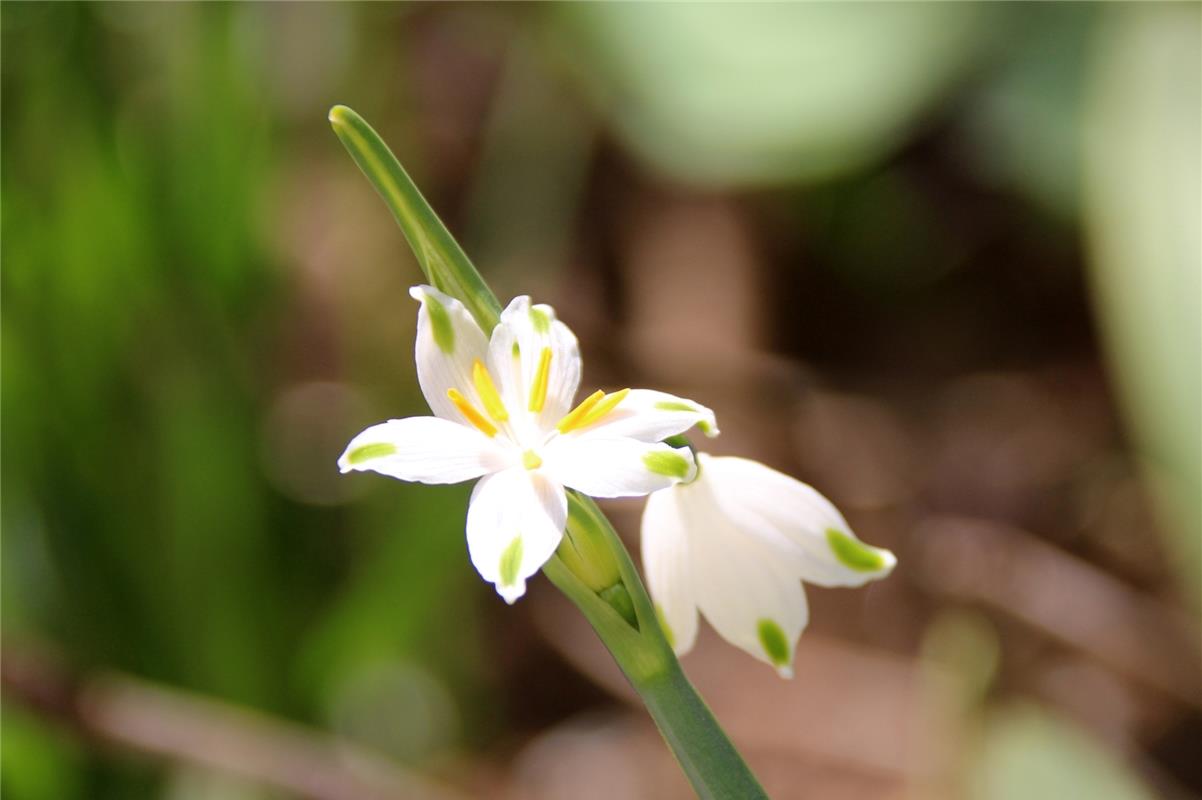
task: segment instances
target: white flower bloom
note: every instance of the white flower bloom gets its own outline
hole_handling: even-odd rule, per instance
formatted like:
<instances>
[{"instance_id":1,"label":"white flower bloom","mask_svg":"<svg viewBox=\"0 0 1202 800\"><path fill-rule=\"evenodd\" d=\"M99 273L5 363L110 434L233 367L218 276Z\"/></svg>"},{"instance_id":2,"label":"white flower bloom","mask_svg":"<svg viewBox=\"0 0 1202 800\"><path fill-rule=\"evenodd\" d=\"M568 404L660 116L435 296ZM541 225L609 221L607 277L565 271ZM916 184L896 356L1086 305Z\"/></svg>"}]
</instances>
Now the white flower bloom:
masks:
<instances>
[{"instance_id":1,"label":"white flower bloom","mask_svg":"<svg viewBox=\"0 0 1202 800\"><path fill-rule=\"evenodd\" d=\"M749 459L699 454L697 479L650 495L642 520L642 557L649 589L666 634L678 655L687 652L694 644L699 610L725 640L775 667L782 677L791 677L794 647L809 618L801 580L824 586L857 586L888 575L897 561L891 552L861 543L837 509L812 487Z\"/></svg>"},{"instance_id":2,"label":"white flower bloom","mask_svg":"<svg viewBox=\"0 0 1202 800\"><path fill-rule=\"evenodd\" d=\"M524 296L513 299L489 339L460 302L429 286L412 288L411 295L421 303L415 352L419 384L435 416L390 420L364 430L351 441L339 461L341 471L370 470L402 480L444 485L482 477L472 493L466 524L469 553L477 570L510 604L525 592L526 580L543 566L561 541L567 514L565 486L596 497L642 496L695 476L696 468L691 453L659 442L696 424L713 436L717 433L713 412L701 405L661 392L625 389L611 394L598 391L572 408L581 375L581 361L576 338L547 305L534 305Z\"/></svg>"}]
</instances>

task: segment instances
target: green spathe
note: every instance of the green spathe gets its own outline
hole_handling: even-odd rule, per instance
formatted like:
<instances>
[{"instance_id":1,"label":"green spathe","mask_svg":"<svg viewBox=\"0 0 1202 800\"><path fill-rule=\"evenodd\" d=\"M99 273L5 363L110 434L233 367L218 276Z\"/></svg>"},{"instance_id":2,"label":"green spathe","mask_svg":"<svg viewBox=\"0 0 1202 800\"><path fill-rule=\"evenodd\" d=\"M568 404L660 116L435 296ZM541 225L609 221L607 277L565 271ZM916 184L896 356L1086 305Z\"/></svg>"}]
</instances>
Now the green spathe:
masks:
<instances>
[{"instance_id":1,"label":"green spathe","mask_svg":"<svg viewBox=\"0 0 1202 800\"><path fill-rule=\"evenodd\" d=\"M501 585L506 586L511 586L516 583L523 553L523 543L521 537L517 535L501 554L499 570Z\"/></svg>"},{"instance_id":2,"label":"green spathe","mask_svg":"<svg viewBox=\"0 0 1202 800\"><path fill-rule=\"evenodd\" d=\"M845 566L853 570L863 572L873 572L884 568L888 563L883 551L865 544L851 536L835 528L831 528L826 531L826 537L829 545L836 558Z\"/></svg>"},{"instance_id":3,"label":"green spathe","mask_svg":"<svg viewBox=\"0 0 1202 800\"><path fill-rule=\"evenodd\" d=\"M658 451L648 453L643 456L644 465L653 473L684 480L688 477L690 470L690 461L682 455L674 451Z\"/></svg>"},{"instance_id":4,"label":"green spathe","mask_svg":"<svg viewBox=\"0 0 1202 800\"><path fill-rule=\"evenodd\" d=\"M501 306L459 245L439 219L389 148L365 120L346 106L336 105L329 111L329 120L335 132L354 160L384 200L403 232L415 256L430 282L437 288L462 302L486 333L491 331L499 319Z\"/></svg>"},{"instance_id":5,"label":"green spathe","mask_svg":"<svg viewBox=\"0 0 1202 800\"><path fill-rule=\"evenodd\" d=\"M354 466L377 458L385 457L397 453L396 446L390 443L382 442L362 445L354 449L347 454L347 461Z\"/></svg>"}]
</instances>

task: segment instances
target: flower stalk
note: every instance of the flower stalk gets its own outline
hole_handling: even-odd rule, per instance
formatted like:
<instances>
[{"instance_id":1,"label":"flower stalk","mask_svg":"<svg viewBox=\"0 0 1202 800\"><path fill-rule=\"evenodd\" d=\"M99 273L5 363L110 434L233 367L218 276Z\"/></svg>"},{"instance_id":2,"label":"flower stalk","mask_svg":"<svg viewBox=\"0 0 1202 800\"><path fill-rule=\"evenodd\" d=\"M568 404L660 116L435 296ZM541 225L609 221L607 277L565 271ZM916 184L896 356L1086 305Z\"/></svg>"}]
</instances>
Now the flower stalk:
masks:
<instances>
[{"instance_id":1,"label":"flower stalk","mask_svg":"<svg viewBox=\"0 0 1202 800\"><path fill-rule=\"evenodd\" d=\"M660 625L655 609L627 551L607 519L591 498L574 491L568 493L568 513L563 540L542 571L584 614L643 701L698 795L703 798L763 798L767 795L685 675ZM435 288L462 303L485 333L494 329L501 317L501 304L378 134L354 110L336 105L328 115L334 131L388 206L409 243L424 273Z\"/></svg>"}]
</instances>

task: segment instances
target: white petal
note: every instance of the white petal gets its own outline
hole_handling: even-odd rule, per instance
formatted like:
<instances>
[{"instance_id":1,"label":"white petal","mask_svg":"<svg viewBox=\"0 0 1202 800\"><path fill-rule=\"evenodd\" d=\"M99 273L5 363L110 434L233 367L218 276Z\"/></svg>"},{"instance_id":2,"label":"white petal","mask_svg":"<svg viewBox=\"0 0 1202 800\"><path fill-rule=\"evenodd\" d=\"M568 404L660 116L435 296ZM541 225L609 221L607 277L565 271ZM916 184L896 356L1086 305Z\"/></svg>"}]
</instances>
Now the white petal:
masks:
<instances>
[{"instance_id":1,"label":"white petal","mask_svg":"<svg viewBox=\"0 0 1202 800\"><path fill-rule=\"evenodd\" d=\"M686 431L696 425L708 437L717 436L719 432L713 411L691 400L652 390L634 389L629 392L615 408L596 423L580 431L579 436L596 435L606 438L628 437L647 442L656 442Z\"/></svg>"},{"instance_id":2,"label":"white petal","mask_svg":"<svg viewBox=\"0 0 1202 800\"><path fill-rule=\"evenodd\" d=\"M471 560L482 577L495 584L497 592L511 604L525 593L527 579L539 570L555 551L562 537L567 513L566 497L562 487L536 472L516 467L484 477L473 490L467 517L467 540Z\"/></svg>"},{"instance_id":3,"label":"white petal","mask_svg":"<svg viewBox=\"0 0 1202 800\"><path fill-rule=\"evenodd\" d=\"M432 287L423 285L410 288L410 296L421 302L415 345L415 358L419 383L429 406L436 416L462 424L468 424L447 395L448 389L455 388L479 408L480 404L472 380L473 362L478 359L483 362L487 356L487 339L472 316L460 302Z\"/></svg>"},{"instance_id":4,"label":"white petal","mask_svg":"<svg viewBox=\"0 0 1202 800\"><path fill-rule=\"evenodd\" d=\"M531 305L529 296L521 296L513 299L502 314L500 323L493 331L489 347L489 367L499 384L499 388L511 415L528 419L537 430L550 430L570 409L581 379L581 360L577 339L567 326L556 319L554 310L548 305ZM529 412L531 394L544 352L548 347L550 352L546 391L541 411Z\"/></svg>"},{"instance_id":5,"label":"white petal","mask_svg":"<svg viewBox=\"0 0 1202 800\"><path fill-rule=\"evenodd\" d=\"M606 498L640 496L692 479L696 473L696 466L691 452L686 448L677 449L661 443L645 443L630 439L605 439L597 437L582 437L560 436L551 440L542 450L543 470L560 483L590 496Z\"/></svg>"},{"instance_id":6,"label":"white petal","mask_svg":"<svg viewBox=\"0 0 1202 800\"><path fill-rule=\"evenodd\" d=\"M857 538L839 511L824 497L810 486L757 462L741 458L701 456L701 469L714 491L716 499L723 512L741 528L767 542L791 548L803 579L822 586L857 586L889 575L897 561L891 552L865 544Z\"/></svg>"},{"instance_id":7,"label":"white petal","mask_svg":"<svg viewBox=\"0 0 1202 800\"><path fill-rule=\"evenodd\" d=\"M459 483L506 467L509 459L507 452L477 430L435 417L413 417L389 421L369 427L353 438L338 461L341 472L371 470L397 479L433 484Z\"/></svg>"},{"instance_id":8,"label":"white petal","mask_svg":"<svg viewBox=\"0 0 1202 800\"><path fill-rule=\"evenodd\" d=\"M693 646L697 630L697 608L693 588L688 539L683 517L677 501L679 493L672 490L654 492L648 498L642 519L641 532L642 560L648 588L669 641L678 655L688 652Z\"/></svg>"},{"instance_id":9,"label":"white petal","mask_svg":"<svg viewBox=\"0 0 1202 800\"><path fill-rule=\"evenodd\" d=\"M782 677L792 677L791 666L796 643L808 620L808 610L799 577L790 561L755 537L740 530L723 513L711 493L704 471L701 478L692 484L674 488L688 531L693 584L701 612L724 639L775 668Z\"/></svg>"}]
</instances>

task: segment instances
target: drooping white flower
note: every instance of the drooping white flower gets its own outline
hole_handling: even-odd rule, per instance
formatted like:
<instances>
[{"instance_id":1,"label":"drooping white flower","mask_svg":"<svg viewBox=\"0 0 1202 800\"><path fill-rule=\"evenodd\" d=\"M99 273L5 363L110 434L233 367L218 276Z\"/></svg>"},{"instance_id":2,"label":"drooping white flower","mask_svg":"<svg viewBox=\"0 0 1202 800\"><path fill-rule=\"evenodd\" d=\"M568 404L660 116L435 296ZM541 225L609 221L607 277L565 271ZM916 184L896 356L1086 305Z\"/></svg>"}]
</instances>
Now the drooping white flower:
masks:
<instances>
[{"instance_id":1,"label":"drooping white flower","mask_svg":"<svg viewBox=\"0 0 1202 800\"><path fill-rule=\"evenodd\" d=\"M888 575L897 561L891 552L861 543L837 509L812 487L749 459L698 454L698 478L650 495L642 520L642 555L648 586L667 636L677 654L687 653L695 641L699 610L724 639L776 668L781 677L791 677L794 647L809 618L802 580L822 586L857 586Z\"/></svg>"},{"instance_id":2,"label":"drooping white flower","mask_svg":"<svg viewBox=\"0 0 1202 800\"><path fill-rule=\"evenodd\" d=\"M711 435L718 433L712 411L696 403L658 391L624 389L613 393L596 392L577 405L572 405L581 377L581 360L576 338L547 305L532 305L528 296L515 297L488 338L460 302L427 285L411 288L411 295L420 302L415 353L419 384L435 416L398 419L371 426L353 438L338 461L341 471L369 470L403 480L445 485L480 478L471 496L466 525L470 558L478 571L509 604L525 593L526 579L539 570L560 544L568 511L564 486L598 498L641 496L693 477L697 468L690 452L660 442L695 425Z\"/></svg>"}]
</instances>

